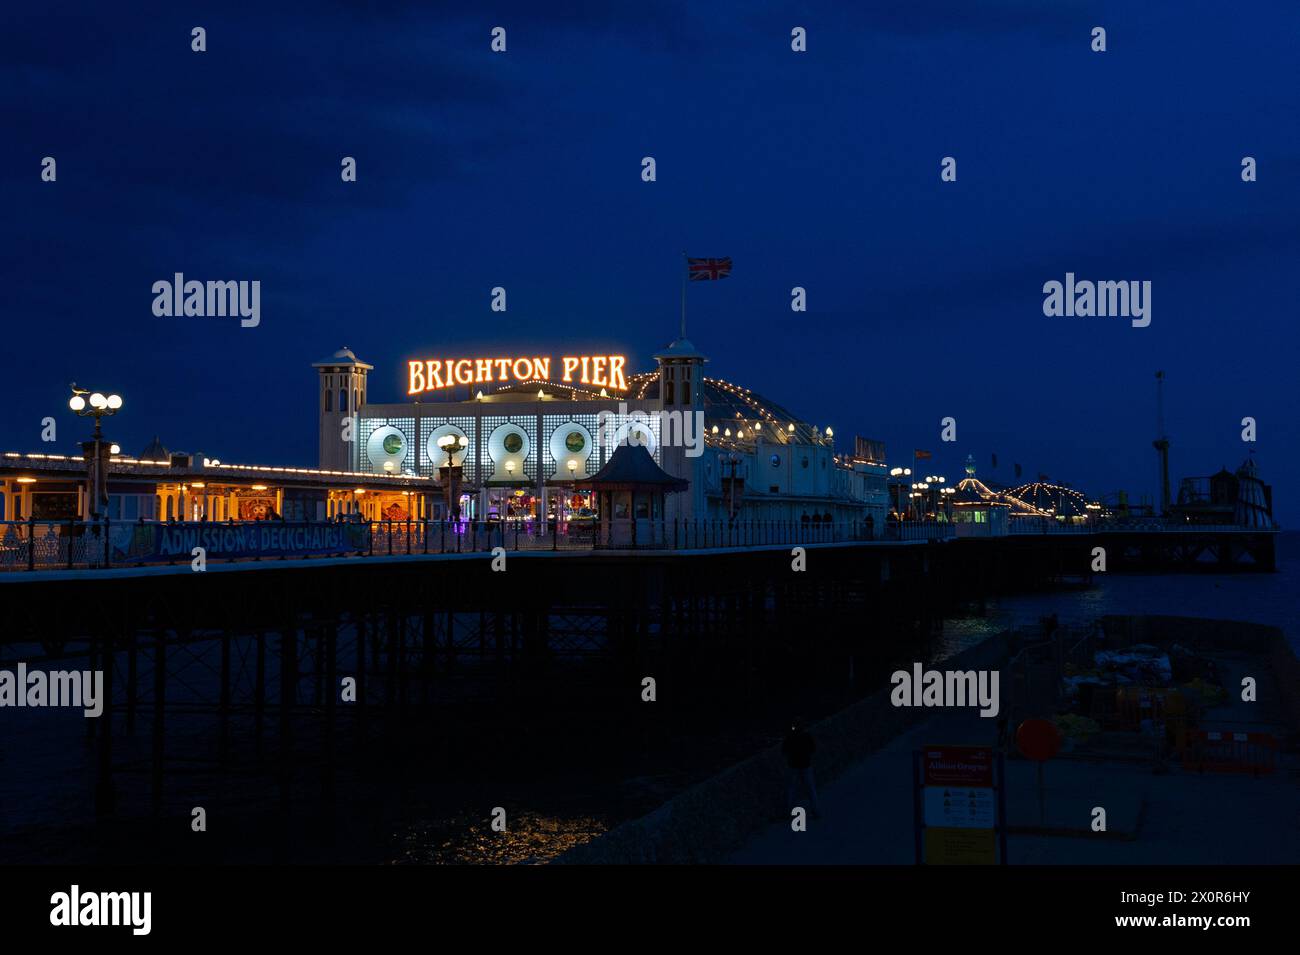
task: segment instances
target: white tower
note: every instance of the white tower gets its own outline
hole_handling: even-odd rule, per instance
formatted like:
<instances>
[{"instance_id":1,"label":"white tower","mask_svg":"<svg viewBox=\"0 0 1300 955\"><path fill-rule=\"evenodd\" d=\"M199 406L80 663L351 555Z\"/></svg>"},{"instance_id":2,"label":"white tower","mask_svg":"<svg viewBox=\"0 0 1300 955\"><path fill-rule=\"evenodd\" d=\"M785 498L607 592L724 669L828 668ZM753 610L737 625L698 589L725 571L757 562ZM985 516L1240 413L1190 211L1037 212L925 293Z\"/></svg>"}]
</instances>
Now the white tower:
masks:
<instances>
[{"instance_id":1,"label":"white tower","mask_svg":"<svg viewBox=\"0 0 1300 955\"><path fill-rule=\"evenodd\" d=\"M357 467L357 443L360 439L358 413L366 404L367 375L374 367L361 361L345 346L331 356L312 365L318 370L319 384L318 402L319 422L319 468L326 470L355 471ZM352 442L344 441L344 424L350 418Z\"/></svg>"},{"instance_id":2,"label":"white tower","mask_svg":"<svg viewBox=\"0 0 1300 955\"><path fill-rule=\"evenodd\" d=\"M704 456L693 457L686 455L689 449L680 438L688 433L701 451L704 439L703 410L703 365L707 359L683 336L654 356L659 366L659 403L664 414L660 426L660 459L662 468L669 474L689 481L687 490L667 496L665 503L665 518L688 520L702 519L707 515L703 470Z\"/></svg>"}]
</instances>

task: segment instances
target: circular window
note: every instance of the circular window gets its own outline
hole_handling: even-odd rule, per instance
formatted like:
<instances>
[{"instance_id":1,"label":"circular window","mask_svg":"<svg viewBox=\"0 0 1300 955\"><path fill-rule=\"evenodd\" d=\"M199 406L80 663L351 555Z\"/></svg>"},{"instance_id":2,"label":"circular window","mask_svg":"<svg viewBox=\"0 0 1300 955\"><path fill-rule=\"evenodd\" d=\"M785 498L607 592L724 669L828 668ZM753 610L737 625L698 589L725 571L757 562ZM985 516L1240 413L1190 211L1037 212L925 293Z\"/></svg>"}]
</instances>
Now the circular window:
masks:
<instances>
[{"instance_id":1,"label":"circular window","mask_svg":"<svg viewBox=\"0 0 1300 955\"><path fill-rule=\"evenodd\" d=\"M389 434L383 438L382 445L384 452L391 455L397 455L402 449L403 443L401 437L396 434Z\"/></svg>"},{"instance_id":2,"label":"circular window","mask_svg":"<svg viewBox=\"0 0 1300 955\"><path fill-rule=\"evenodd\" d=\"M807 469L809 466L809 459L805 456L801 461L802 468Z\"/></svg>"},{"instance_id":3,"label":"circular window","mask_svg":"<svg viewBox=\"0 0 1300 955\"><path fill-rule=\"evenodd\" d=\"M502 444L505 450L509 453L514 454L519 452L523 446L523 439L521 435L516 432L510 432L504 436Z\"/></svg>"},{"instance_id":4,"label":"circular window","mask_svg":"<svg viewBox=\"0 0 1300 955\"><path fill-rule=\"evenodd\" d=\"M580 432L575 430L568 433L565 439L565 446L567 450L573 453L579 453L585 448L586 442L585 436Z\"/></svg>"},{"instance_id":5,"label":"circular window","mask_svg":"<svg viewBox=\"0 0 1300 955\"><path fill-rule=\"evenodd\" d=\"M781 459L779 455L773 454L770 458L770 463L773 468L779 467L781 463Z\"/></svg>"}]
</instances>

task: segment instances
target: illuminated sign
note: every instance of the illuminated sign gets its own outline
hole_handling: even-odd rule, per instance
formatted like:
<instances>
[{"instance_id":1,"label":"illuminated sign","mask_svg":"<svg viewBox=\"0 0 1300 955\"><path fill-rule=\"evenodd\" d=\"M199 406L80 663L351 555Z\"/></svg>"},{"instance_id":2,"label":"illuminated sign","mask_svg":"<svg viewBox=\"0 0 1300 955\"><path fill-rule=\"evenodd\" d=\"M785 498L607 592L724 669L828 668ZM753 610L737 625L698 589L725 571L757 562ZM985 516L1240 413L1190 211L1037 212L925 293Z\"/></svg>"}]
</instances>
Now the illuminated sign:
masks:
<instances>
[{"instance_id":1,"label":"illuminated sign","mask_svg":"<svg viewBox=\"0 0 1300 955\"><path fill-rule=\"evenodd\" d=\"M518 358L502 358L415 360L408 361L408 396L455 386L497 382L551 381L552 358L548 357L522 357ZM563 356L557 367L561 374L557 381L623 390L627 388L624 372L627 358L621 355Z\"/></svg>"}]
</instances>

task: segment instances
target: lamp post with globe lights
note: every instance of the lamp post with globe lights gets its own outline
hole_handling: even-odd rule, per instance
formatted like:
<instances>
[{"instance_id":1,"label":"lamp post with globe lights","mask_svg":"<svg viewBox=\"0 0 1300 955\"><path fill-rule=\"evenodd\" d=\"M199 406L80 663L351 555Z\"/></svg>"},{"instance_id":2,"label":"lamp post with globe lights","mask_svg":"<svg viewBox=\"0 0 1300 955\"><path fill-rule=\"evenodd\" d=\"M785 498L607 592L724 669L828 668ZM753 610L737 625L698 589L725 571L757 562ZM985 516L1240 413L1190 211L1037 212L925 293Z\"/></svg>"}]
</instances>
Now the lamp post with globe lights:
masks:
<instances>
[{"instance_id":1,"label":"lamp post with globe lights","mask_svg":"<svg viewBox=\"0 0 1300 955\"><path fill-rule=\"evenodd\" d=\"M467 441L463 436L456 434L447 434L438 439L437 444L447 455L447 464L439 469L446 472L444 483L447 499L447 509L448 519L456 521L459 517L459 507L458 497L455 486L458 482L461 467L454 462L454 457L464 451L467 446Z\"/></svg>"},{"instance_id":2,"label":"lamp post with globe lights","mask_svg":"<svg viewBox=\"0 0 1300 955\"><path fill-rule=\"evenodd\" d=\"M87 486L91 496L88 518L92 520L100 520L100 508L108 505L106 482L109 459L115 446L104 441L101 423L102 418L116 414L123 407L123 400L119 395L88 391L77 387L75 383L70 386L73 392L68 403L71 410L81 417L92 417L94 421L94 431L90 440L81 443L84 458L87 463Z\"/></svg>"}]
</instances>

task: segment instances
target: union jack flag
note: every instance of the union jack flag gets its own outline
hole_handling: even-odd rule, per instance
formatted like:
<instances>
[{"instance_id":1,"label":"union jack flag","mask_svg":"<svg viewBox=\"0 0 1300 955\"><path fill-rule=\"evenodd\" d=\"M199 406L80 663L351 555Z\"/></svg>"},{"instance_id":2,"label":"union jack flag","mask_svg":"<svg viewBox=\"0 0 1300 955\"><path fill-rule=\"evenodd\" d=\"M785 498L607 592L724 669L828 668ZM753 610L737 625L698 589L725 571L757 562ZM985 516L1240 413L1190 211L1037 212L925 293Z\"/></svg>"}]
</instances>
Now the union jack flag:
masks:
<instances>
[{"instance_id":1,"label":"union jack flag","mask_svg":"<svg viewBox=\"0 0 1300 955\"><path fill-rule=\"evenodd\" d=\"M689 281L699 281L718 280L729 276L732 266L732 260L729 256L722 258L687 258Z\"/></svg>"}]
</instances>

